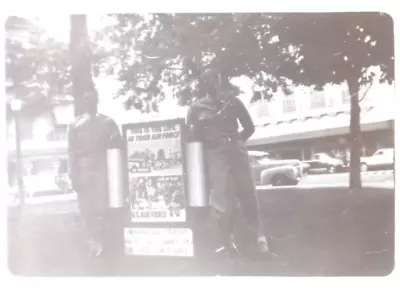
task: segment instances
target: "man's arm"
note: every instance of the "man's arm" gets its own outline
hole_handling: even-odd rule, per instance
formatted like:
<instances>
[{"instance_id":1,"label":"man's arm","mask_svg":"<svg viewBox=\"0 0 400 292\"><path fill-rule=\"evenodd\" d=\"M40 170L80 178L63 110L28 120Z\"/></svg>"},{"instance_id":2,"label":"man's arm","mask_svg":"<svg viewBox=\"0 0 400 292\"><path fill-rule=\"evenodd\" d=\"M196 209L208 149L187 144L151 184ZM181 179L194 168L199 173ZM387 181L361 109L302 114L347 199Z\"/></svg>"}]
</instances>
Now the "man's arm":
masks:
<instances>
[{"instance_id":1,"label":"man's arm","mask_svg":"<svg viewBox=\"0 0 400 292\"><path fill-rule=\"evenodd\" d=\"M246 141L254 134L255 130L255 126L253 121L248 110L247 109L240 99L236 98L236 108L238 116L239 121L243 129L239 134L241 139L244 141Z\"/></svg>"},{"instance_id":2,"label":"man's arm","mask_svg":"<svg viewBox=\"0 0 400 292\"><path fill-rule=\"evenodd\" d=\"M196 108L192 106L191 106L188 111L186 118L186 129L185 134L186 138L190 141L198 140L200 139L199 130L199 122L197 118Z\"/></svg>"},{"instance_id":3,"label":"man's arm","mask_svg":"<svg viewBox=\"0 0 400 292\"><path fill-rule=\"evenodd\" d=\"M122 147L122 136L119 128L115 121L112 119L110 119L109 128L109 147L112 148L118 148Z\"/></svg>"},{"instance_id":4,"label":"man's arm","mask_svg":"<svg viewBox=\"0 0 400 292\"><path fill-rule=\"evenodd\" d=\"M72 187L76 192L77 184L77 180L76 180L79 176L79 170L77 166L75 154L76 148L76 146L75 129L73 125L68 126L68 139L67 137L68 143L68 175L72 185Z\"/></svg>"}]
</instances>

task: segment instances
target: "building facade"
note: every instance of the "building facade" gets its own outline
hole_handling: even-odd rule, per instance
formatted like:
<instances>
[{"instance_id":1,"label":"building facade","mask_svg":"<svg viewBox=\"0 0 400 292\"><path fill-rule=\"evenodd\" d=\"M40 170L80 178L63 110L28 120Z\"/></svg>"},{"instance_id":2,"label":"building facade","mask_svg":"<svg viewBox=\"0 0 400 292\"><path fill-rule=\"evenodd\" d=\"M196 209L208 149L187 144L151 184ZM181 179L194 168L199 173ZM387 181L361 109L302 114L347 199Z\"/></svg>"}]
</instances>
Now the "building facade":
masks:
<instances>
[{"instance_id":1,"label":"building facade","mask_svg":"<svg viewBox=\"0 0 400 292\"><path fill-rule=\"evenodd\" d=\"M40 116L33 119L22 116L20 117L21 143L21 171L24 178L35 176L46 176L52 180L60 176L65 176L67 172L67 125L73 118L73 108L71 103L53 107L53 113L44 113ZM16 155L15 138L15 127L13 119L9 124L7 134L8 158L8 182L11 187L15 187L17 183L16 163L17 159Z\"/></svg>"},{"instance_id":2,"label":"building facade","mask_svg":"<svg viewBox=\"0 0 400 292\"><path fill-rule=\"evenodd\" d=\"M249 149L269 152L272 157L283 159L294 159L309 160L314 153L325 152L335 156L350 148L349 134L350 114L350 97L347 86L343 85L327 85L323 91L314 91L309 88L299 87L289 96L285 96L280 91L271 101L261 101L248 107L256 125L256 131L247 144ZM394 87L387 84L374 84L367 93L360 103L361 108L362 154L366 156L371 155L379 148L394 147ZM363 92L359 95L363 97Z\"/></svg>"},{"instance_id":3,"label":"building facade","mask_svg":"<svg viewBox=\"0 0 400 292\"><path fill-rule=\"evenodd\" d=\"M296 88L291 96L285 96L281 91L276 94L272 100L259 102L249 105L249 110L256 124L256 129L255 133L248 142L248 149L270 152L271 156L280 159L294 159L309 160L314 153L324 152L336 155L349 149L350 100L348 91L345 86L330 85L326 87L324 91L314 91L310 88L302 87ZM51 129L45 133L38 131L41 135L41 139L35 139L34 135L27 135L30 139L22 142L22 157L24 169L24 175L36 174L40 172L52 173L56 175L67 172L67 126L73 119L73 108L71 104L54 107L54 115L39 118L51 124ZM394 147L394 87L383 84L372 87L361 103L362 155L372 155L378 148ZM11 123L8 133L9 180L11 185L15 180L14 170L16 160L13 127ZM31 132L32 127L27 127ZM136 116L131 118L136 120ZM30 121L25 124L33 123Z\"/></svg>"}]
</instances>

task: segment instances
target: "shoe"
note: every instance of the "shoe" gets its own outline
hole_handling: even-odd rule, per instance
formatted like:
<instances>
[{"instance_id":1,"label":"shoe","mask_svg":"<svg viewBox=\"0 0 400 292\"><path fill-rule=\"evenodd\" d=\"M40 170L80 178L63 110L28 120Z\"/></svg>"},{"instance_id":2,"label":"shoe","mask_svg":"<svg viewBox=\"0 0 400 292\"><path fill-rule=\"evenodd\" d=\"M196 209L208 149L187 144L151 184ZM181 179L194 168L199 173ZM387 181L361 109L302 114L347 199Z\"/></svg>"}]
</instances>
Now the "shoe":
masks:
<instances>
[{"instance_id":1,"label":"shoe","mask_svg":"<svg viewBox=\"0 0 400 292\"><path fill-rule=\"evenodd\" d=\"M103 248L102 244L96 241L93 240L89 242L89 256L92 257L99 257L103 252Z\"/></svg>"},{"instance_id":2,"label":"shoe","mask_svg":"<svg viewBox=\"0 0 400 292\"><path fill-rule=\"evenodd\" d=\"M222 246L215 250L216 255L217 254L222 255L229 255L231 257L235 257L240 255L240 253L236 246L235 247L229 246Z\"/></svg>"},{"instance_id":3,"label":"shoe","mask_svg":"<svg viewBox=\"0 0 400 292\"><path fill-rule=\"evenodd\" d=\"M274 253L269 250L268 242L265 236L260 236L257 241L257 245L258 249L257 249L259 256L260 254L264 255L261 257L264 258L266 257L271 259L274 258L278 257L278 255Z\"/></svg>"},{"instance_id":4,"label":"shoe","mask_svg":"<svg viewBox=\"0 0 400 292\"><path fill-rule=\"evenodd\" d=\"M234 240L233 236L230 236L230 238L228 242L224 245L215 250L216 253L221 254L228 254L232 256L239 256L241 253Z\"/></svg>"},{"instance_id":5,"label":"shoe","mask_svg":"<svg viewBox=\"0 0 400 292\"><path fill-rule=\"evenodd\" d=\"M269 251L268 241L267 240L265 236L259 236L257 239L257 247L259 252L262 253L268 253Z\"/></svg>"},{"instance_id":6,"label":"shoe","mask_svg":"<svg viewBox=\"0 0 400 292\"><path fill-rule=\"evenodd\" d=\"M215 251L215 253L225 253L229 251L229 248L226 246L222 246L218 247Z\"/></svg>"}]
</instances>

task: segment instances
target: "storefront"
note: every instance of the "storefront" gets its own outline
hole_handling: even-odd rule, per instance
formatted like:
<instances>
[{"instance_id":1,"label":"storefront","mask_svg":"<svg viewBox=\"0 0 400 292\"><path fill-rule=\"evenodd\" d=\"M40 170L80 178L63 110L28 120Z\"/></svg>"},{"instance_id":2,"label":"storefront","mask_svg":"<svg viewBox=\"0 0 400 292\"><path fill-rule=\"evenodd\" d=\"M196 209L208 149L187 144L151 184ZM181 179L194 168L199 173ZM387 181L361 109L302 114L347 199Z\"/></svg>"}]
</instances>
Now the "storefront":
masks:
<instances>
[{"instance_id":1,"label":"storefront","mask_svg":"<svg viewBox=\"0 0 400 292\"><path fill-rule=\"evenodd\" d=\"M349 147L345 136L341 135L336 136L315 138L313 139L307 139L288 142L268 144L264 145L253 145L249 146L249 149L269 152L271 156L280 159L297 159L306 160L310 159L313 154L320 152L330 153L331 155L336 156L338 152L346 151ZM363 133L361 151L363 156L371 156L377 149L384 148L390 148L394 147L394 131L389 129L387 130L379 130Z\"/></svg>"},{"instance_id":2,"label":"storefront","mask_svg":"<svg viewBox=\"0 0 400 292\"><path fill-rule=\"evenodd\" d=\"M67 141L49 141L38 143L33 142L35 141L24 141L21 146L21 175L28 193L32 189L37 189L41 187L46 188L55 187L57 191L57 185L47 186L40 186L40 184L47 184L56 180L57 177L66 175L67 171ZM15 149L9 149L8 154L8 182L10 187L15 187L17 183L16 162L16 156ZM45 179L45 183L41 181Z\"/></svg>"},{"instance_id":3,"label":"storefront","mask_svg":"<svg viewBox=\"0 0 400 292\"><path fill-rule=\"evenodd\" d=\"M350 116L349 112L338 111L314 116L302 117L283 120L277 120L269 122L256 128L256 132L248 143L248 148L252 150L268 151L272 157L279 159L297 159L306 160L310 159L313 154L320 152L330 153L333 156L337 156L349 149L349 126ZM363 156L372 155L377 149L394 147L394 122L387 115L383 118L378 116L374 107L364 108L361 117L362 145L361 151Z\"/></svg>"}]
</instances>

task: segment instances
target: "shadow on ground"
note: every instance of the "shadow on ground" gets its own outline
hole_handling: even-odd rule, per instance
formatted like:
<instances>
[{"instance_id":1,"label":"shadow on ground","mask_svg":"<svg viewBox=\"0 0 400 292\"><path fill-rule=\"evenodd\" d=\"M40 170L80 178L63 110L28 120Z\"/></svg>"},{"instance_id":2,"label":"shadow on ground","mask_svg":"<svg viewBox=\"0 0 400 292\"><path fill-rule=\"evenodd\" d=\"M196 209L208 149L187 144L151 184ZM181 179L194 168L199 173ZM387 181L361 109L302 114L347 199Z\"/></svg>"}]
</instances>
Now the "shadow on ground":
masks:
<instances>
[{"instance_id":1,"label":"shadow on ground","mask_svg":"<svg viewBox=\"0 0 400 292\"><path fill-rule=\"evenodd\" d=\"M142 258L113 260L88 260L83 251L83 233L76 221L74 212L48 216L43 210L33 212L28 208L40 208L36 206L27 207L18 226L11 222L9 232L9 268L13 274L24 276L196 276L228 275L233 276L382 276L390 273L394 265L394 189L366 188L360 193L351 193L345 188L315 189L267 190L259 193L265 226L268 234L271 238L271 250L278 254L278 258L257 259L237 259L205 257L201 259L179 260L160 259L146 260Z\"/></svg>"}]
</instances>

